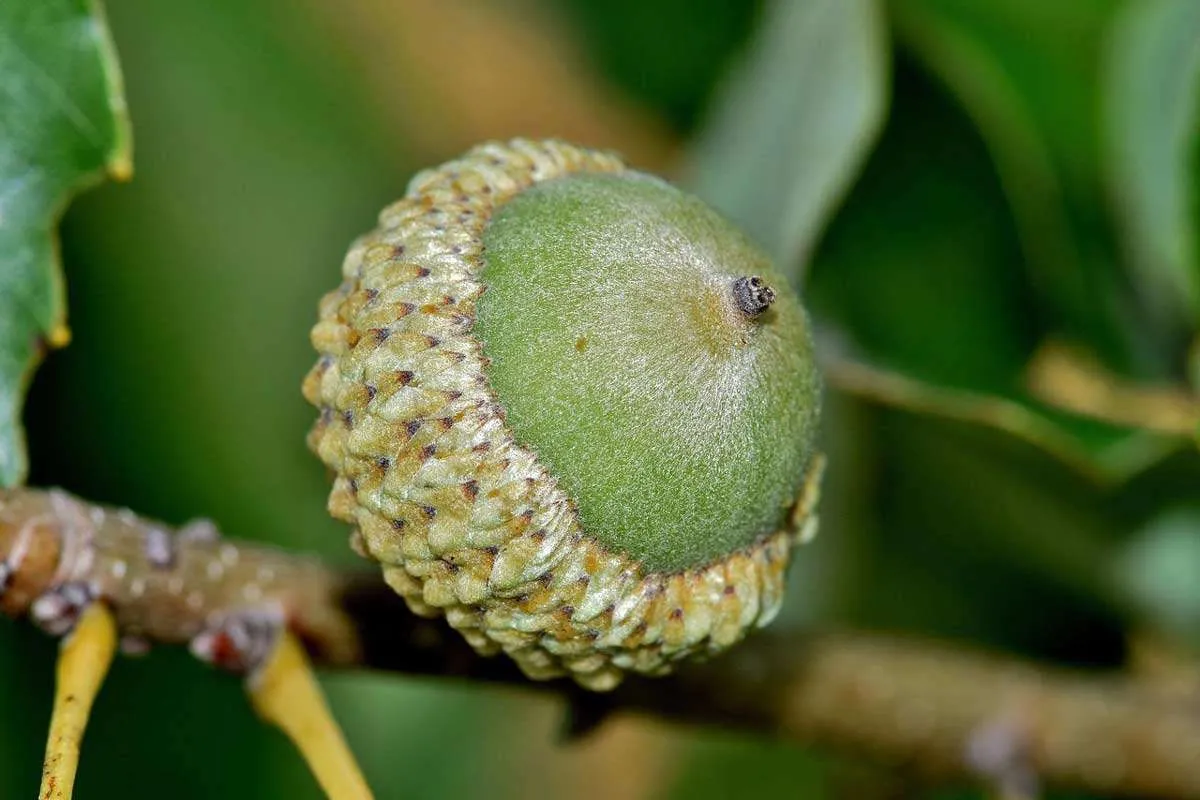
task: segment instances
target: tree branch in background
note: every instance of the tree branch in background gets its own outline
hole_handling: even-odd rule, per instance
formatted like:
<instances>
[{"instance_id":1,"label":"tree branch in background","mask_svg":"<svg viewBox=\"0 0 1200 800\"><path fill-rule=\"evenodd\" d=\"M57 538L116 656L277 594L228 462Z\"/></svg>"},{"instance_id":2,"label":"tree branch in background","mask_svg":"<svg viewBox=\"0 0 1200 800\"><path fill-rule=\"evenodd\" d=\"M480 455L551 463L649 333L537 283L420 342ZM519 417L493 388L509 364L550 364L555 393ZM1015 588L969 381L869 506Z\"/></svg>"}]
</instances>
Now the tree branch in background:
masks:
<instances>
[{"instance_id":1,"label":"tree branch in background","mask_svg":"<svg viewBox=\"0 0 1200 800\"><path fill-rule=\"evenodd\" d=\"M416 617L376 576L336 574L302 557L184 531L163 544L163 526L128 514L97 507L60 492L16 490L0 496L0 585L0 607L14 615L28 614L49 631L62 630L47 616L65 586L85 586L88 596L110 604L124 633L153 641L193 643L193 650L212 661L212 647L197 647L240 618L274 614L303 639L316 660L332 668L371 668L413 675L462 678L563 696L571 702L576 730L584 730L613 713L632 712L683 724L739 729L866 757L933 781L975 781L994 785L1003 795L1031 795L1039 786L1081 789L1102 794L1166 798L1200 798L1200 698L1181 696L1126 676L1075 673L934 644L859 633L796 635L766 631L708 663L683 666L674 676L657 679L631 677L609 694L589 694L566 681L530 682L509 659L480 657L444 622Z\"/></svg>"},{"instance_id":2,"label":"tree branch in background","mask_svg":"<svg viewBox=\"0 0 1200 800\"><path fill-rule=\"evenodd\" d=\"M1093 354L1060 342L1050 341L1040 346L1026 367L1025 382L1031 394L1049 405L1113 425L1136 427L1160 433L1191 437L1200 425L1200 399L1183 387L1169 384L1145 385L1121 378L1105 368Z\"/></svg>"}]
</instances>

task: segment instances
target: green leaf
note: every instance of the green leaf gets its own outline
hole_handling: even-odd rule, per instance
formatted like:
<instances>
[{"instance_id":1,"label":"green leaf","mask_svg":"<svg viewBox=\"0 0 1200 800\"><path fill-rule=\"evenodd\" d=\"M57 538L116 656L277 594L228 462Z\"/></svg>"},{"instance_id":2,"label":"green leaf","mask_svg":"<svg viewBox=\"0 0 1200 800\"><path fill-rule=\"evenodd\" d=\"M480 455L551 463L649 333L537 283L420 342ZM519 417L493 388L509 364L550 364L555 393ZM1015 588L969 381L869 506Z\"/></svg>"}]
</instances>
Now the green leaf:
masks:
<instances>
[{"instance_id":1,"label":"green leaf","mask_svg":"<svg viewBox=\"0 0 1200 800\"><path fill-rule=\"evenodd\" d=\"M1195 580L1195 565L1200 562L1200 517L1193 508L1179 507L1164 511L1145 526L1127 546L1115 563L1116 576L1139 604L1146 616L1155 627L1185 642L1200 643L1200 583Z\"/></svg>"},{"instance_id":2,"label":"green leaf","mask_svg":"<svg viewBox=\"0 0 1200 800\"><path fill-rule=\"evenodd\" d=\"M27 467L20 418L23 394L34 367L48 346L61 346L68 340L63 285L58 266L55 228L71 194L98 179L105 171L117 178L127 178L131 171L130 136L115 53L98 5L84 0L12 0L0 4L0 485L9 486L23 481Z\"/></svg>"},{"instance_id":3,"label":"green leaf","mask_svg":"<svg viewBox=\"0 0 1200 800\"><path fill-rule=\"evenodd\" d=\"M694 131L714 85L723 77L732 57L740 52L762 14L758 0L715 0L705 3L702 15L697 13L695 0L604 0L559 0L553 4L553 11L565 15L595 64L621 91L660 114L677 132ZM671 30L670 46L663 46L663 30ZM510 6L518 14L526 13L517 6Z\"/></svg>"},{"instance_id":4,"label":"green leaf","mask_svg":"<svg viewBox=\"0 0 1200 800\"><path fill-rule=\"evenodd\" d=\"M971 420L1034 444L1083 473L1106 483L1121 483L1172 451L1189 446L1188 437L1174 429L1165 435L1132 423L1105 424L1061 410L1072 407L1033 388L1034 363L1042 363L1056 332L1042 316L1031 312L1044 297L1045 284L1015 267L1022 262L1022 242L1005 188L994 167L990 150L967 114L936 80L902 56L895 72L896 100L878 145L816 253L805 292L812 310L825 327L821 350L830 386L887 405L959 420Z\"/></svg>"},{"instance_id":5,"label":"green leaf","mask_svg":"<svg viewBox=\"0 0 1200 800\"><path fill-rule=\"evenodd\" d=\"M885 129L864 170L824 236L812 264L804 292L815 318L842 331L867 360L924 381L996 394L1010 393L1019 387L1019 376L1042 335L1027 310L1034 299L1033 289L1013 265L1021 261L1017 235L987 151L964 114L935 82L901 59L894 76L896 95Z\"/></svg>"},{"instance_id":6,"label":"green leaf","mask_svg":"<svg viewBox=\"0 0 1200 800\"><path fill-rule=\"evenodd\" d=\"M813 799L833 796L825 792L826 769L816 754L799 751L788 743L752 740L724 731L704 731L690 741L686 756L686 768L677 771L663 796L679 800L715 800L732 797L785 797Z\"/></svg>"},{"instance_id":7,"label":"green leaf","mask_svg":"<svg viewBox=\"0 0 1200 800\"><path fill-rule=\"evenodd\" d=\"M751 233L793 280L798 279L821 230L857 173L880 128L887 105L888 46L877 0L779 0L766 13L756 41L751 41L751 57L736 71L718 100L708 126L692 152L690 187Z\"/></svg>"},{"instance_id":8,"label":"green leaf","mask_svg":"<svg viewBox=\"0 0 1200 800\"><path fill-rule=\"evenodd\" d=\"M1038 291L1038 311L1057 335L1085 343L1111 366L1132 374L1161 376L1167 369L1163 356L1174 333L1168 323L1147 312L1129 292L1121 267L1107 204L1100 125L1101 111L1100 75L1104 38L1119 3L1115 0L999 0L983 3L972 0L897 0L890 8L898 42L949 89L975 124L990 151L1016 221L1029 275Z\"/></svg>"},{"instance_id":9,"label":"green leaf","mask_svg":"<svg viewBox=\"0 0 1200 800\"><path fill-rule=\"evenodd\" d=\"M868 407L874 481L860 487L857 501L868 509L868 533L860 544L859 604L846 614L854 625L963 639L1035 657L1075 663L1111 660L1123 623L1133 615L1132 603L1110 572L1111 557L1129 521L1105 500L1107 492L1039 448L987 426L915 411Z\"/></svg>"},{"instance_id":10,"label":"green leaf","mask_svg":"<svg viewBox=\"0 0 1200 800\"><path fill-rule=\"evenodd\" d=\"M1198 274L1195 201L1192 191L1195 172L1194 149L1200 129L1200 4L1192 0L1148 0L1131 5L1116 21L1108 55L1106 126L1109 170L1131 265L1159 305L1168 311L1195 319L1200 312L1200 278Z\"/></svg>"}]
</instances>

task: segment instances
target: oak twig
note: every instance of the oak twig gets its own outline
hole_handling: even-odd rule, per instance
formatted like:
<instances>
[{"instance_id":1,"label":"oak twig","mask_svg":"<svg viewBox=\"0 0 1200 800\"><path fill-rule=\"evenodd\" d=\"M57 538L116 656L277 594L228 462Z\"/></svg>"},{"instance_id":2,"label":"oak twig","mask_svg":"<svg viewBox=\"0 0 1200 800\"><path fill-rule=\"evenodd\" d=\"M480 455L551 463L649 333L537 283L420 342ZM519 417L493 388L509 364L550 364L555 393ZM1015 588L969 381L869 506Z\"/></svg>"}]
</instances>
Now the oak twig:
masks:
<instances>
[{"instance_id":1,"label":"oak twig","mask_svg":"<svg viewBox=\"0 0 1200 800\"><path fill-rule=\"evenodd\" d=\"M208 634L220 620L264 608L280 615L317 662L333 668L366 668L513 685L567 697L585 726L616 712L634 712L689 725L715 726L786 738L816 747L860 754L931 780L987 782L1002 793L1037 791L1037 784L1115 795L1167 798L1200 798L1200 699L1189 700L1124 675L1079 673L933 644L860 633L798 635L779 631L759 633L717 660L683 667L673 676L656 679L630 678L608 694L588 694L564 681L532 683L508 659L481 657L441 621L418 618L374 575L335 573L315 562L278 551L192 535L172 540L173 561L152 557L163 526L124 513L98 508L60 492L18 490L0 495L0 608L14 615L27 614L34 599L78 583L111 605L123 630L154 641L185 642ZM130 587L143 580L140 594Z\"/></svg>"}]
</instances>

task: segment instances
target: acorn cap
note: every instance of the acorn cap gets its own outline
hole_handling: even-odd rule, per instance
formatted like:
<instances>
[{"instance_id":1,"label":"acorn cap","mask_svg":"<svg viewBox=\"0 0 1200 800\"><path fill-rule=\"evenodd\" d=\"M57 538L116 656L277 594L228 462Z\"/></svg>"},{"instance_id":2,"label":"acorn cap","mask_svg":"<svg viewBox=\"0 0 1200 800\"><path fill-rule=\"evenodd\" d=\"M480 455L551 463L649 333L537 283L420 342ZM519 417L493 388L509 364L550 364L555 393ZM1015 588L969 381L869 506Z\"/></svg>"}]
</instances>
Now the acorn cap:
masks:
<instances>
[{"instance_id":1,"label":"acorn cap","mask_svg":"<svg viewBox=\"0 0 1200 800\"><path fill-rule=\"evenodd\" d=\"M405 198L381 212L379 228L354 243L344 262L344 283L323 299L312 341L322 356L304 383L305 397L322 411L309 444L335 473L330 512L356 526L358 548L384 565L385 577L418 614L442 614L482 653L507 652L534 679L569 674L589 689L612 689L625 671L660 675L679 659L718 652L776 615L791 546L813 533L821 459L814 447L820 391L807 319L797 298L761 251L705 204L660 180L628 169L614 156L559 143L520 141L479 146L461 159L415 176Z\"/></svg>"}]
</instances>

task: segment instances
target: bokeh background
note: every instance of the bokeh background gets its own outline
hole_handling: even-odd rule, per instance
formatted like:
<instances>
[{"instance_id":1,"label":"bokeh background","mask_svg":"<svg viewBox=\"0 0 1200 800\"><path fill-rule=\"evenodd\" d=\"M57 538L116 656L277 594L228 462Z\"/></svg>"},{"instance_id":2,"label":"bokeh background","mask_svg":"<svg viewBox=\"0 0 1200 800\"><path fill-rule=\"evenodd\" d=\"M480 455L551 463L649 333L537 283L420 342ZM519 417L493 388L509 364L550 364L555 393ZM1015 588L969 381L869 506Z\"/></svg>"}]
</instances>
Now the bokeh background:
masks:
<instances>
[{"instance_id":1,"label":"bokeh background","mask_svg":"<svg viewBox=\"0 0 1200 800\"><path fill-rule=\"evenodd\" d=\"M90 191L67 214L63 243L74 343L41 368L27 404L33 480L177 522L208 515L231 534L319 552L334 563L354 564L343 529L323 512L328 480L303 443L312 415L298 387L313 358L307 336L319 295L334 285L344 249L419 169L490 137L554 135L623 152L635 166L677 177L741 221L791 268L817 320L829 378L825 446L832 458L820 537L799 556L782 626L852 626L908 633L1074 666L1128 669L1197 690L1193 658L1200 631L1200 462L1190 438L1197 419L1191 352L1199 305L1195 243L1200 4L1189 0L524 0L108 0L109 19L122 61L135 134L135 181ZM968 787L912 787L894 770L748 737L619 718L580 744L559 745L560 705L518 692L391 675L335 674L324 679L333 707L380 798L981 797ZM89 727L78 789L81 798L319 798L308 771L278 733L254 720L238 683L166 648L116 665ZM34 796L51 694L55 644L20 624L0 626L0 798Z\"/></svg>"}]
</instances>

